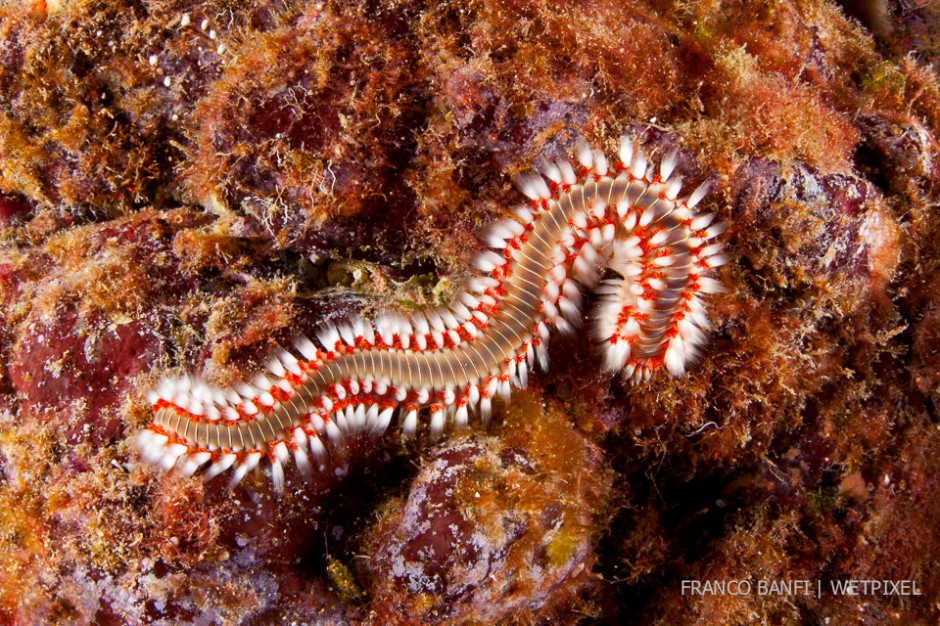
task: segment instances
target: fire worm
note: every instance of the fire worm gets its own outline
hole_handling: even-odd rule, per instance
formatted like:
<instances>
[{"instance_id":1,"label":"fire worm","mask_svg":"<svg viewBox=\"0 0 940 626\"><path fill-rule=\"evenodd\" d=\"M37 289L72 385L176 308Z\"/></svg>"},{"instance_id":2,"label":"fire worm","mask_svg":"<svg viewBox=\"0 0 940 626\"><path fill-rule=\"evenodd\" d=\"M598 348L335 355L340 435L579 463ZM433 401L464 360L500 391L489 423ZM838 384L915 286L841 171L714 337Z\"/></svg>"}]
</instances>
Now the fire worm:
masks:
<instances>
[{"instance_id":1,"label":"fire worm","mask_svg":"<svg viewBox=\"0 0 940 626\"><path fill-rule=\"evenodd\" d=\"M582 291L594 289L599 297L590 322L606 371L621 373L624 381L639 382L661 367L680 376L703 343L709 326L700 295L721 291L721 284L707 274L728 260L715 240L726 225L693 210L707 192L704 185L680 199L681 178L674 175L675 153L664 157L657 172L629 138L622 138L617 162L580 141L576 167L564 159L542 159L538 170L517 177L516 184L531 203L515 210L514 217L490 225L480 236L486 247L475 259L476 270L449 306L407 315L386 315L371 323L359 317L319 326L316 342L303 338L296 341L296 355L282 350L268 362L268 374L223 390L188 376L164 379L149 395L155 418L139 439L145 459L190 476L203 469L206 481L232 468L231 487L266 460L276 491L284 489L284 466L292 455L301 472L310 472L312 463L325 467L328 443L339 448L346 437L361 433L382 434L396 418L405 436L414 435L420 415L427 415L431 437L439 437L446 427L465 428L473 411L486 425L496 397L507 402L511 386L525 388L531 366L547 367L550 325L565 333L581 321ZM615 280L600 280L605 269L620 276Z\"/></svg>"}]
</instances>

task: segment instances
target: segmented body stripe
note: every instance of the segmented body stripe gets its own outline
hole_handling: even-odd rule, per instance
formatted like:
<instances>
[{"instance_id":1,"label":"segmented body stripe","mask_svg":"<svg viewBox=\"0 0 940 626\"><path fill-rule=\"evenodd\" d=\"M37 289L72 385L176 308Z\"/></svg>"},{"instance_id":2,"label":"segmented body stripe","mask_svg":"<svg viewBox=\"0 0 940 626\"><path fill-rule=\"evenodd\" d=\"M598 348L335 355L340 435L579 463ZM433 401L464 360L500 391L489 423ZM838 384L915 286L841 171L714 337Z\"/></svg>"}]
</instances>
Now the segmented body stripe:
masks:
<instances>
[{"instance_id":1,"label":"segmented body stripe","mask_svg":"<svg viewBox=\"0 0 940 626\"><path fill-rule=\"evenodd\" d=\"M323 463L322 436L340 441L346 433L384 430L396 410L403 416L405 433L413 432L415 410L430 409L432 434L439 434L447 420L465 425L468 405L478 408L485 421L493 395L506 395L509 383L524 387L529 367L537 356L545 360L546 323L566 328L579 317L580 289L596 286L602 266L623 274L622 282L603 284L594 331L610 371L623 371L626 379L637 381L664 365L678 375L702 341L707 324L698 295L719 289L717 283L703 275L725 261L718 244L705 245L724 229L691 210L703 193L700 189L684 200L677 199L678 185L669 180L671 162L661 165L662 177L647 170L645 158L626 140L621 147L621 163L610 169L600 153L580 148L581 171L577 175L566 161L548 163L545 174L551 182L531 174L518 182L532 205L519 211L520 220L497 223L489 235L495 251L480 253L481 276L447 308L416 315L409 321L398 318L379 319L374 329L358 318L345 325L323 327L319 348L307 340L297 343L303 359L286 352L276 356L269 367L273 376L230 390L214 389L190 378L168 379L152 395L154 422L140 437L147 458L191 474L210 461L209 476L236 466L236 482L263 457L269 459L277 488L284 476L281 468L289 449L303 468L308 465L307 449Z\"/></svg>"}]
</instances>

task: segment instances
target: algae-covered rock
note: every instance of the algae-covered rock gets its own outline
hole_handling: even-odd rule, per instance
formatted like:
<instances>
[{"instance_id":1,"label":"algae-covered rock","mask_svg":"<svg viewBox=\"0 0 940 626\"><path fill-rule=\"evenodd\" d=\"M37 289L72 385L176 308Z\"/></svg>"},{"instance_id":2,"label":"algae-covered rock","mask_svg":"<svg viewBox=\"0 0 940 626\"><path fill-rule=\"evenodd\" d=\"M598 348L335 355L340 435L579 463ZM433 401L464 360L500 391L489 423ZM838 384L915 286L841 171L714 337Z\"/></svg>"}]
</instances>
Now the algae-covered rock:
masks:
<instances>
[{"instance_id":1,"label":"algae-covered rock","mask_svg":"<svg viewBox=\"0 0 940 626\"><path fill-rule=\"evenodd\" d=\"M936 623L940 604L940 417L940 218L938 10L935 2L690 2L639 0L576 3L461 0L457 2L66 0L2 3L0 15L0 624L761 623ZM252 376L270 352L348 313L420 308L447 300L467 272L481 226L526 201L510 182L545 156L566 156L581 136L608 153L626 131L658 161L671 150L688 187L707 181L712 187L702 206L730 224L722 237L731 260L718 274L726 292L709 299L710 337L687 374L632 386L604 374L586 332L552 338L550 371L537 373L489 425L441 440L353 437L309 477L290 470L283 498L255 474L230 493L224 481L161 475L141 465L132 436L152 418L143 396L164 375L191 372L223 385ZM920 596L756 593L758 580L913 580ZM683 580L743 580L756 586L749 594L689 594Z\"/></svg>"}]
</instances>

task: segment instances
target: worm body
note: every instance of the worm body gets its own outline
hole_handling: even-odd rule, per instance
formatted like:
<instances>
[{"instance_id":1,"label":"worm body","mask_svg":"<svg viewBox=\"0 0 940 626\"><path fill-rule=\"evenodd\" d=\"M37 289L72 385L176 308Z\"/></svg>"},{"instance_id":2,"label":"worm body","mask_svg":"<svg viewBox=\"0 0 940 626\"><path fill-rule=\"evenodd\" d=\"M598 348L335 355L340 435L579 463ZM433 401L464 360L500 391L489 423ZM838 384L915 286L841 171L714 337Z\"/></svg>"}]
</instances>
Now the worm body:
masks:
<instances>
[{"instance_id":1,"label":"worm body","mask_svg":"<svg viewBox=\"0 0 940 626\"><path fill-rule=\"evenodd\" d=\"M511 386L526 387L530 366L546 367L550 325L567 332L580 322L582 291L596 289L600 298L590 322L606 369L636 383L662 367L679 376L704 342L708 323L700 296L722 290L709 271L727 261L715 239L726 227L711 215L693 211L706 192L703 186L680 199L681 181L673 174L674 156L666 156L656 172L628 138L623 138L617 161L609 165L603 153L580 144L575 166L566 160L543 160L538 173L520 175L516 184L530 203L516 210L514 217L491 225L481 236L486 247L476 258L477 271L448 307L402 316L390 315L371 322L359 318L321 325L315 341L299 339L296 354L284 351L271 358L267 374L228 389L216 388L190 377L165 378L149 396L155 420L138 437L146 460L190 475L203 470L206 480L233 468L232 487L264 461L269 467L276 490L283 490L284 466L292 456L302 472L326 463L328 445L341 445L345 437L361 433L383 434L396 418L406 436L415 433L420 415L428 415L431 435L437 438L449 424L465 429L472 413L488 421L495 397L508 398ZM605 267L620 275L617 280L600 280Z\"/></svg>"}]
</instances>

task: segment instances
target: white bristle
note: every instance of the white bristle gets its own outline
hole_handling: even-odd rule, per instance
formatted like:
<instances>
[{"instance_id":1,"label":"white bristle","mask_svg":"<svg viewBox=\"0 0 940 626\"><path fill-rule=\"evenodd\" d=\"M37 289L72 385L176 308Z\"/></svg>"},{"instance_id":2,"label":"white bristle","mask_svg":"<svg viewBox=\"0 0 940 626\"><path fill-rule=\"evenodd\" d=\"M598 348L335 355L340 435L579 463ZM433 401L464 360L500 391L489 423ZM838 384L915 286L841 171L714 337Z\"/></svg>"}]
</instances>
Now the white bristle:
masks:
<instances>
[{"instance_id":1,"label":"white bristle","mask_svg":"<svg viewBox=\"0 0 940 626\"><path fill-rule=\"evenodd\" d=\"M515 182L518 189L525 195L532 200L547 199L551 197L550 191L543 178L534 172L528 172L517 177Z\"/></svg>"},{"instance_id":2,"label":"white bristle","mask_svg":"<svg viewBox=\"0 0 940 626\"><path fill-rule=\"evenodd\" d=\"M334 420L326 421L324 426L326 433L334 445L342 445L344 441L342 431Z\"/></svg>"},{"instance_id":3,"label":"white bristle","mask_svg":"<svg viewBox=\"0 0 940 626\"><path fill-rule=\"evenodd\" d=\"M242 399L249 400L254 398L258 394L258 390L246 383L238 383L235 387L235 389Z\"/></svg>"},{"instance_id":4,"label":"white bristle","mask_svg":"<svg viewBox=\"0 0 940 626\"><path fill-rule=\"evenodd\" d=\"M274 445L271 450L272 454L282 463L286 463L289 458L289 452L286 444L284 441L280 441Z\"/></svg>"},{"instance_id":5,"label":"white bristle","mask_svg":"<svg viewBox=\"0 0 940 626\"><path fill-rule=\"evenodd\" d=\"M710 225L716 217L713 213L699 214L691 220L690 229L693 231L699 231Z\"/></svg>"},{"instance_id":6,"label":"white bristle","mask_svg":"<svg viewBox=\"0 0 940 626\"><path fill-rule=\"evenodd\" d=\"M713 268L718 267L727 263L730 259L729 255L722 254L719 254L708 257L705 261L709 268Z\"/></svg>"},{"instance_id":7,"label":"white bristle","mask_svg":"<svg viewBox=\"0 0 940 626\"><path fill-rule=\"evenodd\" d=\"M372 346L376 344L374 329L372 324L367 323L363 323L361 329L357 336L362 336L365 342L370 346Z\"/></svg>"},{"instance_id":8,"label":"white bristle","mask_svg":"<svg viewBox=\"0 0 940 626\"><path fill-rule=\"evenodd\" d=\"M477 290L470 288L468 283L468 291L463 291L458 295L458 299L467 307L470 309L475 309L479 304L479 300L470 293ZM423 331L419 328L415 327L418 332L427 332L427 325L426 323Z\"/></svg>"},{"instance_id":9,"label":"white bristle","mask_svg":"<svg viewBox=\"0 0 940 626\"><path fill-rule=\"evenodd\" d=\"M656 247L661 246L667 239L669 235L669 231L661 230L653 235L649 240L649 245Z\"/></svg>"},{"instance_id":10,"label":"white bristle","mask_svg":"<svg viewBox=\"0 0 940 626\"><path fill-rule=\"evenodd\" d=\"M275 493L280 494L284 493L285 479L282 463L279 459L275 458L270 462L271 470L271 477Z\"/></svg>"},{"instance_id":11,"label":"white bristle","mask_svg":"<svg viewBox=\"0 0 940 626\"><path fill-rule=\"evenodd\" d=\"M601 176L607 175L608 171L608 165L606 157L602 151L595 149L593 153L594 169L597 174Z\"/></svg>"},{"instance_id":12,"label":"white bristle","mask_svg":"<svg viewBox=\"0 0 940 626\"><path fill-rule=\"evenodd\" d=\"M252 385L256 388L262 393L271 389L273 385L270 379L266 376L262 374L257 374L252 381Z\"/></svg>"},{"instance_id":13,"label":"white bristle","mask_svg":"<svg viewBox=\"0 0 940 626\"><path fill-rule=\"evenodd\" d=\"M461 430L466 428L468 424L468 411L466 405L461 405L457 407L455 414L455 425L458 430Z\"/></svg>"},{"instance_id":14,"label":"white bristle","mask_svg":"<svg viewBox=\"0 0 940 626\"><path fill-rule=\"evenodd\" d=\"M303 357L309 361L315 361L317 357L317 349L310 340L305 337L299 337L294 341L294 345Z\"/></svg>"},{"instance_id":15,"label":"white bristle","mask_svg":"<svg viewBox=\"0 0 940 626\"><path fill-rule=\"evenodd\" d=\"M576 304L565 297L559 298L558 307L563 316L570 321L574 321L580 317L580 309Z\"/></svg>"},{"instance_id":16,"label":"white bristle","mask_svg":"<svg viewBox=\"0 0 940 626\"><path fill-rule=\"evenodd\" d=\"M579 211L572 214L569 219L571 223L579 229L582 230L586 229L587 225L587 217L585 213L581 211Z\"/></svg>"},{"instance_id":17,"label":"white bristle","mask_svg":"<svg viewBox=\"0 0 940 626\"><path fill-rule=\"evenodd\" d=\"M311 436L309 439L309 444L311 452L318 460L321 466L323 465L326 454L325 448L319 437L315 436Z\"/></svg>"},{"instance_id":18,"label":"white bristle","mask_svg":"<svg viewBox=\"0 0 940 626\"><path fill-rule=\"evenodd\" d=\"M708 277L700 277L698 280L700 287L700 292L708 294L722 293L724 289L723 285L718 281Z\"/></svg>"},{"instance_id":19,"label":"white bristle","mask_svg":"<svg viewBox=\"0 0 940 626\"><path fill-rule=\"evenodd\" d=\"M613 372L621 371L630 355L630 347L628 342L620 340L614 343L609 342L605 343L605 361L604 366L606 371Z\"/></svg>"},{"instance_id":20,"label":"white bristle","mask_svg":"<svg viewBox=\"0 0 940 626\"><path fill-rule=\"evenodd\" d=\"M633 141L628 136L622 136L620 141L619 152L619 157L621 162L628 167L633 160Z\"/></svg>"},{"instance_id":21,"label":"white bristle","mask_svg":"<svg viewBox=\"0 0 940 626\"><path fill-rule=\"evenodd\" d=\"M442 409L432 409L431 413L430 430L431 438L436 439L440 437L443 432L445 423L445 417Z\"/></svg>"},{"instance_id":22,"label":"white bristle","mask_svg":"<svg viewBox=\"0 0 940 626\"><path fill-rule=\"evenodd\" d=\"M417 428L417 411L413 410L407 411L407 413L403 421L402 427L402 431L405 437L409 438L414 436Z\"/></svg>"},{"instance_id":23,"label":"white bristle","mask_svg":"<svg viewBox=\"0 0 940 626\"><path fill-rule=\"evenodd\" d=\"M468 388L468 399L471 405L475 405L479 402L480 396L480 391L478 385L474 384L470 384Z\"/></svg>"},{"instance_id":24,"label":"white bristle","mask_svg":"<svg viewBox=\"0 0 940 626\"><path fill-rule=\"evenodd\" d=\"M670 200L675 200L682 186L682 179L679 175L670 179L668 183L666 184L664 192L666 197Z\"/></svg>"},{"instance_id":25,"label":"white bristle","mask_svg":"<svg viewBox=\"0 0 940 626\"><path fill-rule=\"evenodd\" d=\"M717 242L704 247L700 252L699 255L702 258L706 258L715 254L721 251L724 247L724 243Z\"/></svg>"},{"instance_id":26,"label":"white bristle","mask_svg":"<svg viewBox=\"0 0 940 626\"><path fill-rule=\"evenodd\" d=\"M690 208L694 208L704 197L707 193L710 185L707 181L698 186L684 203Z\"/></svg>"},{"instance_id":27,"label":"white bristle","mask_svg":"<svg viewBox=\"0 0 940 626\"><path fill-rule=\"evenodd\" d=\"M645 177L647 164L646 158L642 150L638 150L630 167L630 173L634 178L641 179Z\"/></svg>"},{"instance_id":28,"label":"white bristle","mask_svg":"<svg viewBox=\"0 0 940 626\"><path fill-rule=\"evenodd\" d=\"M572 166L567 159L557 159L555 163L561 175L562 183L568 185L574 185L577 181L577 177Z\"/></svg>"},{"instance_id":29,"label":"white bristle","mask_svg":"<svg viewBox=\"0 0 940 626\"><path fill-rule=\"evenodd\" d=\"M352 417L353 408L350 406L335 412L333 415L333 421L336 425L340 433L344 435L352 433L352 426L350 422Z\"/></svg>"},{"instance_id":30,"label":"white bristle","mask_svg":"<svg viewBox=\"0 0 940 626\"><path fill-rule=\"evenodd\" d=\"M511 390L510 385L508 380L503 380L499 382L498 390L498 394L503 403L508 405L510 400Z\"/></svg>"},{"instance_id":31,"label":"white bristle","mask_svg":"<svg viewBox=\"0 0 940 626\"><path fill-rule=\"evenodd\" d=\"M187 449L187 446L180 444L169 444L164 447L160 463L161 468L165 471L172 469L182 455L186 453Z\"/></svg>"},{"instance_id":32,"label":"white bristle","mask_svg":"<svg viewBox=\"0 0 940 626\"><path fill-rule=\"evenodd\" d=\"M329 322L318 328L317 336L323 347L328 351L332 351L336 349L336 345L340 340L339 332L333 323Z\"/></svg>"},{"instance_id":33,"label":"white bristle","mask_svg":"<svg viewBox=\"0 0 940 626\"><path fill-rule=\"evenodd\" d=\"M671 374L678 376L683 374L685 370L685 361L683 343L676 337L670 341L669 347L666 350L664 356L664 363Z\"/></svg>"},{"instance_id":34,"label":"white bristle","mask_svg":"<svg viewBox=\"0 0 940 626\"><path fill-rule=\"evenodd\" d=\"M660 178L663 180L667 180L673 172L675 168L677 158L677 154L674 150L667 153L660 165Z\"/></svg>"},{"instance_id":35,"label":"white bristle","mask_svg":"<svg viewBox=\"0 0 940 626\"><path fill-rule=\"evenodd\" d=\"M450 306L451 310L459 321L468 319L471 317L471 313L465 305L458 300L455 300Z\"/></svg>"},{"instance_id":36,"label":"white bristle","mask_svg":"<svg viewBox=\"0 0 940 626\"><path fill-rule=\"evenodd\" d=\"M297 467L305 476L309 476L311 469L310 463L306 451L308 447L308 437L303 428L298 427L293 430L293 439L295 446L293 450L293 454Z\"/></svg>"},{"instance_id":37,"label":"white bristle","mask_svg":"<svg viewBox=\"0 0 940 626\"><path fill-rule=\"evenodd\" d=\"M259 452L253 452L248 455L238 466L235 471L229 484L229 490L234 489L244 478L249 472L256 468L261 459L262 454Z\"/></svg>"},{"instance_id":38,"label":"white bristle","mask_svg":"<svg viewBox=\"0 0 940 626\"><path fill-rule=\"evenodd\" d=\"M481 270L488 273L493 271L494 269L503 265L507 262L505 257L490 250L484 250L475 258L475 265Z\"/></svg>"},{"instance_id":39,"label":"white bristle","mask_svg":"<svg viewBox=\"0 0 940 626\"><path fill-rule=\"evenodd\" d=\"M231 468L237 460L237 455L234 453L229 453L221 456L202 474L202 481L206 482Z\"/></svg>"},{"instance_id":40,"label":"white bristle","mask_svg":"<svg viewBox=\"0 0 940 626\"><path fill-rule=\"evenodd\" d=\"M644 228L648 226L653 220L656 214L656 204L651 204L645 208L640 216L639 221L639 225Z\"/></svg>"},{"instance_id":41,"label":"white bristle","mask_svg":"<svg viewBox=\"0 0 940 626\"><path fill-rule=\"evenodd\" d=\"M537 163L537 168L541 171L544 176L556 183L561 184L563 180L561 171L555 163L547 159L542 159Z\"/></svg>"},{"instance_id":42,"label":"white bristle","mask_svg":"<svg viewBox=\"0 0 940 626\"><path fill-rule=\"evenodd\" d=\"M299 445L293 449L293 455L296 466L297 465L298 469L304 477L309 477L311 474L311 465L306 450L306 446L301 446Z\"/></svg>"},{"instance_id":43,"label":"white bristle","mask_svg":"<svg viewBox=\"0 0 940 626\"><path fill-rule=\"evenodd\" d=\"M488 397L481 397L479 408L480 415L484 428L488 423L492 414L492 408L491 399Z\"/></svg>"},{"instance_id":44,"label":"white bristle","mask_svg":"<svg viewBox=\"0 0 940 626\"><path fill-rule=\"evenodd\" d=\"M588 169L592 169L594 162L594 153L589 144L583 139L579 139L576 144L575 149L577 159L582 166Z\"/></svg>"},{"instance_id":45,"label":"white bristle","mask_svg":"<svg viewBox=\"0 0 940 626\"><path fill-rule=\"evenodd\" d=\"M524 224L530 224L534 219L534 215L532 211L527 207L518 207L512 211Z\"/></svg>"},{"instance_id":46,"label":"white bristle","mask_svg":"<svg viewBox=\"0 0 940 626\"><path fill-rule=\"evenodd\" d=\"M722 234L727 230L728 224L727 222L721 222L716 224L715 224L706 229L705 234L705 239L711 239L718 236Z\"/></svg>"},{"instance_id":47,"label":"white bristle","mask_svg":"<svg viewBox=\"0 0 940 626\"><path fill-rule=\"evenodd\" d=\"M268 361L266 366L269 371L277 377L282 377L286 375L286 371L282 364L278 359L272 359Z\"/></svg>"},{"instance_id":48,"label":"white bristle","mask_svg":"<svg viewBox=\"0 0 940 626\"><path fill-rule=\"evenodd\" d=\"M379 408L376 404L370 404L365 411L365 425L368 430L374 431L377 425Z\"/></svg>"},{"instance_id":49,"label":"white bristle","mask_svg":"<svg viewBox=\"0 0 940 626\"><path fill-rule=\"evenodd\" d=\"M394 413L394 408L389 407L382 410L378 415L375 425L375 431L379 434L384 433L388 428Z\"/></svg>"},{"instance_id":50,"label":"white bristle","mask_svg":"<svg viewBox=\"0 0 940 626\"><path fill-rule=\"evenodd\" d=\"M355 432L360 432L366 427L366 413L365 406L359 403L351 413L352 423ZM350 417L350 410L347 408L347 416Z\"/></svg>"}]
</instances>

